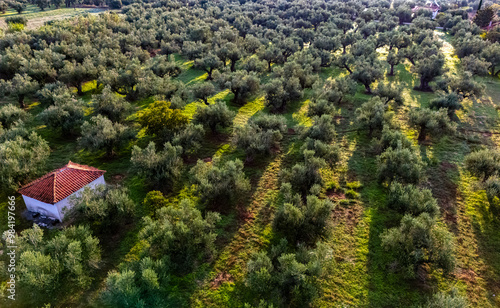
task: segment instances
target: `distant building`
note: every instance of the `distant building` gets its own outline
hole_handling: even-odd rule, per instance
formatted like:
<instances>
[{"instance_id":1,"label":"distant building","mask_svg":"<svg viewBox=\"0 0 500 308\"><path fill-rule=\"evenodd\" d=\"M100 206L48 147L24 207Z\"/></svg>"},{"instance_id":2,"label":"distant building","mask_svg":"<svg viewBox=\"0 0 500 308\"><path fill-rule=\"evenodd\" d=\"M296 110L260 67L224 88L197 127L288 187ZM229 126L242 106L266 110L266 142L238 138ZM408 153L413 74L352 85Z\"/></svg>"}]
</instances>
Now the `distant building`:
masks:
<instances>
[{"instance_id":1,"label":"distant building","mask_svg":"<svg viewBox=\"0 0 500 308\"><path fill-rule=\"evenodd\" d=\"M425 10L431 11L432 13L432 19L435 19L440 9L440 5L439 5L435 1L427 3L425 6L415 6L412 10L413 13L415 13L422 9Z\"/></svg>"},{"instance_id":2,"label":"distant building","mask_svg":"<svg viewBox=\"0 0 500 308\"><path fill-rule=\"evenodd\" d=\"M77 164L69 161L69 163L61 168L53 171L19 189L28 210L34 212L63 221L64 217L65 211L71 207L69 200L70 197L82 191L84 187L88 186L92 187L98 184L105 184L104 177L105 171L89 166Z\"/></svg>"}]
</instances>

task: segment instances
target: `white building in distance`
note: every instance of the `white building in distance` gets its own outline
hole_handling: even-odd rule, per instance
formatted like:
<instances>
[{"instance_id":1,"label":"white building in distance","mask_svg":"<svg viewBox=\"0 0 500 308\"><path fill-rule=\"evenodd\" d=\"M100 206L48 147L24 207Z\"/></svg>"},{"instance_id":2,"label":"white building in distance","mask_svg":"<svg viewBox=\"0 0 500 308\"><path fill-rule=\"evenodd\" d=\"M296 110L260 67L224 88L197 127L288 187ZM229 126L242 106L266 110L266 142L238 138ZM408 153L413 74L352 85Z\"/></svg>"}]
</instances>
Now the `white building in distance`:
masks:
<instances>
[{"instance_id":1,"label":"white building in distance","mask_svg":"<svg viewBox=\"0 0 500 308\"><path fill-rule=\"evenodd\" d=\"M105 184L104 177L105 171L92 167L84 165L80 165L69 161L69 163L61 168L53 171L19 189L28 210L45 216L54 218L63 222L64 215L71 206L69 198L83 190L87 186L94 186L100 184Z\"/></svg>"}]
</instances>

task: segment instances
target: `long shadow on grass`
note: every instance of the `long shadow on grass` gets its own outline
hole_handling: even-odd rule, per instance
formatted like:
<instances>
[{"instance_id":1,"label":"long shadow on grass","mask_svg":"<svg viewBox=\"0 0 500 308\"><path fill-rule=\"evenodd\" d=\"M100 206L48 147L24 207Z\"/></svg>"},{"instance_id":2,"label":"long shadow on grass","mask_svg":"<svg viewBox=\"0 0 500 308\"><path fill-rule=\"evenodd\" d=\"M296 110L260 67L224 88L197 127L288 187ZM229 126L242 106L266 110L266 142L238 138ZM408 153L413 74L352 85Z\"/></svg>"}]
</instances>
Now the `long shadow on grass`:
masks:
<instances>
[{"instance_id":1,"label":"long shadow on grass","mask_svg":"<svg viewBox=\"0 0 500 308\"><path fill-rule=\"evenodd\" d=\"M377 166L376 159L377 153L373 153L370 148L371 141L364 132L359 134L352 134L352 138L356 138L356 147L348 163L349 170L355 174L357 178L363 185L361 193L365 209L363 214L369 216L369 227L367 277L368 296L367 300L361 302L366 302L368 307L403 307L413 305L421 301L421 295L411 283L402 278L400 274L391 271L390 266L391 260L389 255L381 246L381 240L380 236L387 228L396 227L399 223L401 215L389 209L385 206L386 200L386 188L377 181Z\"/></svg>"}]
</instances>

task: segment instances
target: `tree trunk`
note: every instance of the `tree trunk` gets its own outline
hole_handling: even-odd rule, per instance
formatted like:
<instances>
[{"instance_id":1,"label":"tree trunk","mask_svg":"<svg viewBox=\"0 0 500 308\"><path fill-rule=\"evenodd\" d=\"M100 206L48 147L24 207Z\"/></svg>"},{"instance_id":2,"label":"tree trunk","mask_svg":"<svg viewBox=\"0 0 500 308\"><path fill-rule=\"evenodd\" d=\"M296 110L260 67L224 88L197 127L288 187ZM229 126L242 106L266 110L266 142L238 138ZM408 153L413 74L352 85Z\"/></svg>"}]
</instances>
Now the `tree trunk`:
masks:
<instances>
[{"instance_id":1,"label":"tree trunk","mask_svg":"<svg viewBox=\"0 0 500 308\"><path fill-rule=\"evenodd\" d=\"M18 102L20 106L21 109L24 109L25 108L24 99L24 95L19 95L18 98Z\"/></svg>"},{"instance_id":2,"label":"tree trunk","mask_svg":"<svg viewBox=\"0 0 500 308\"><path fill-rule=\"evenodd\" d=\"M231 72L235 72L236 69L235 68L236 61L231 60L231 68L230 66Z\"/></svg>"},{"instance_id":3,"label":"tree trunk","mask_svg":"<svg viewBox=\"0 0 500 308\"><path fill-rule=\"evenodd\" d=\"M204 103L208 106L209 105L208 101L208 97L204 97L206 98L203 98Z\"/></svg>"},{"instance_id":4,"label":"tree trunk","mask_svg":"<svg viewBox=\"0 0 500 308\"><path fill-rule=\"evenodd\" d=\"M268 63L268 72L272 72L271 62L269 60Z\"/></svg>"},{"instance_id":5,"label":"tree trunk","mask_svg":"<svg viewBox=\"0 0 500 308\"><path fill-rule=\"evenodd\" d=\"M418 138L417 139L419 143L425 140L426 136L426 127L424 126L422 126L419 132Z\"/></svg>"},{"instance_id":6,"label":"tree trunk","mask_svg":"<svg viewBox=\"0 0 500 308\"><path fill-rule=\"evenodd\" d=\"M343 45L343 54L346 54L346 47L347 46Z\"/></svg>"},{"instance_id":7,"label":"tree trunk","mask_svg":"<svg viewBox=\"0 0 500 308\"><path fill-rule=\"evenodd\" d=\"M372 94L372 92L369 84L365 84L364 87L365 85L366 94Z\"/></svg>"},{"instance_id":8,"label":"tree trunk","mask_svg":"<svg viewBox=\"0 0 500 308\"><path fill-rule=\"evenodd\" d=\"M389 76L394 76L394 65L391 65Z\"/></svg>"},{"instance_id":9,"label":"tree trunk","mask_svg":"<svg viewBox=\"0 0 500 308\"><path fill-rule=\"evenodd\" d=\"M76 85L78 95L80 96L83 95L82 86L81 82L78 82Z\"/></svg>"},{"instance_id":10,"label":"tree trunk","mask_svg":"<svg viewBox=\"0 0 500 308\"><path fill-rule=\"evenodd\" d=\"M207 80L212 80L212 73L213 69L209 69L211 70L207 70L208 75L206 79Z\"/></svg>"},{"instance_id":11,"label":"tree trunk","mask_svg":"<svg viewBox=\"0 0 500 308\"><path fill-rule=\"evenodd\" d=\"M350 74L352 74L352 70L346 65L344 65L344 66L349 73Z\"/></svg>"}]
</instances>

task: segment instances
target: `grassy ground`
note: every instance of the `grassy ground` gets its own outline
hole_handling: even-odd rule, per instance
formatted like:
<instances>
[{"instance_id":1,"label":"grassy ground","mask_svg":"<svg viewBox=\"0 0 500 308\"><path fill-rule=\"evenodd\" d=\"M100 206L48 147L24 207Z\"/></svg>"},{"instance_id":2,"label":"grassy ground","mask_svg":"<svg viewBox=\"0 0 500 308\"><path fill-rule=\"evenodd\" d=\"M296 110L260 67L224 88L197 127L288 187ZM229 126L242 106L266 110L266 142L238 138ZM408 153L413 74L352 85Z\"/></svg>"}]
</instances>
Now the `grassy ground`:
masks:
<instances>
[{"instance_id":1,"label":"grassy ground","mask_svg":"<svg viewBox=\"0 0 500 308\"><path fill-rule=\"evenodd\" d=\"M26 10L19 14L15 10L11 9L7 10L5 14L0 14L0 29L6 29L7 27L5 20L6 17L15 16L25 16L28 20L27 29L35 29L43 25L45 22L53 20L59 20L79 15L86 14L92 14L99 13L105 11L105 9L99 8L68 8L62 7L58 9L52 8L47 8L43 11L40 10L38 6L30 4L26 5Z\"/></svg>"},{"instance_id":2,"label":"grassy ground","mask_svg":"<svg viewBox=\"0 0 500 308\"><path fill-rule=\"evenodd\" d=\"M337 143L342 147L342 160L335 168L322 170L326 183L336 183L344 189L356 181L360 182L360 197L348 201L343 194L324 194L336 203L336 208L332 214L332 230L325 240L332 249L335 265L321 281L323 295L313 303L313 307L400 307L421 304L434 292L450 290L453 286L467 296L473 307L500 307L500 302L496 299L500 293L500 227L498 206L490 206L486 199L484 190L478 188L477 181L463 170L463 159L470 151L483 146L498 146L500 141L495 133L499 133L497 103L500 99L500 80L482 76L481 80L486 86L486 94L480 100L465 100L464 110L457 112L460 130L457 136L433 139L420 146L422 157L428 164L428 179L424 185L432 190L442 209L441 223L446 224L456 237L458 267L450 276L444 276L439 272L428 272L423 281L409 281L389 270L387 254L380 246L380 235L385 229L398 225L402 216L386 208L386 188L376 181L376 154L365 132L350 131L355 126L354 110L369 98L361 86L353 102L341 105L341 116L337 120ZM263 157L245 166L245 171L251 180L253 190L246 196L242 196L237 205L222 212L222 221L218 225L217 255L209 262L185 277L173 277L171 288L173 306L218 307L240 307L249 300L244 283L247 262L253 252L267 247L276 240L271 224L276 203L280 170L295 163L300 145L297 134L288 134L283 140L280 151L270 157ZM75 139L66 138L35 121L36 130L50 143L49 170L58 167L70 160L108 170L105 181L123 184L129 188L133 198L139 205L148 190L141 179L128 171L132 144L145 146L149 139L143 136L118 153L113 159L107 159L103 153L91 153L77 148ZM90 290L78 294L58 305L86 307L96 299L108 270L115 268L120 263L132 258L139 224L133 224L116 237L102 238L101 244L106 252L103 256L103 268ZM418 82L417 76L411 73L409 63L396 66L396 77L385 77L390 81L405 84L405 106L395 109L395 119L402 127L405 133L416 142L415 131L406 125L408 109L427 105L436 94L419 92L412 89ZM244 158L244 153L233 146L230 141L233 130L228 129L215 136L208 134L203 148L196 158L217 157L224 159ZM232 94L226 89L209 99L210 104L221 99L236 113L233 123L235 127L243 125L253 116L265 111L263 93L258 94L241 107L231 102ZM290 106L284 116L289 127L308 126L312 120L307 117L307 107L312 94L307 90L304 98ZM203 81L206 76L204 72L191 68L192 62L177 58L186 70L177 78L188 85ZM172 204L185 197L194 198L186 176L168 198ZM445 43L443 48L450 71L456 70L458 64L447 36L441 35ZM337 69L325 68L320 75L322 79L338 77L340 73ZM191 117L204 103L192 102L183 109ZM92 93L96 92L95 83L87 83L85 87L86 95L82 98L90 103ZM137 109L145 108L152 100L134 102ZM34 116L42 110L36 102L29 108ZM467 130L479 130L486 133L478 134ZM136 216L141 216L140 208Z\"/></svg>"}]
</instances>

